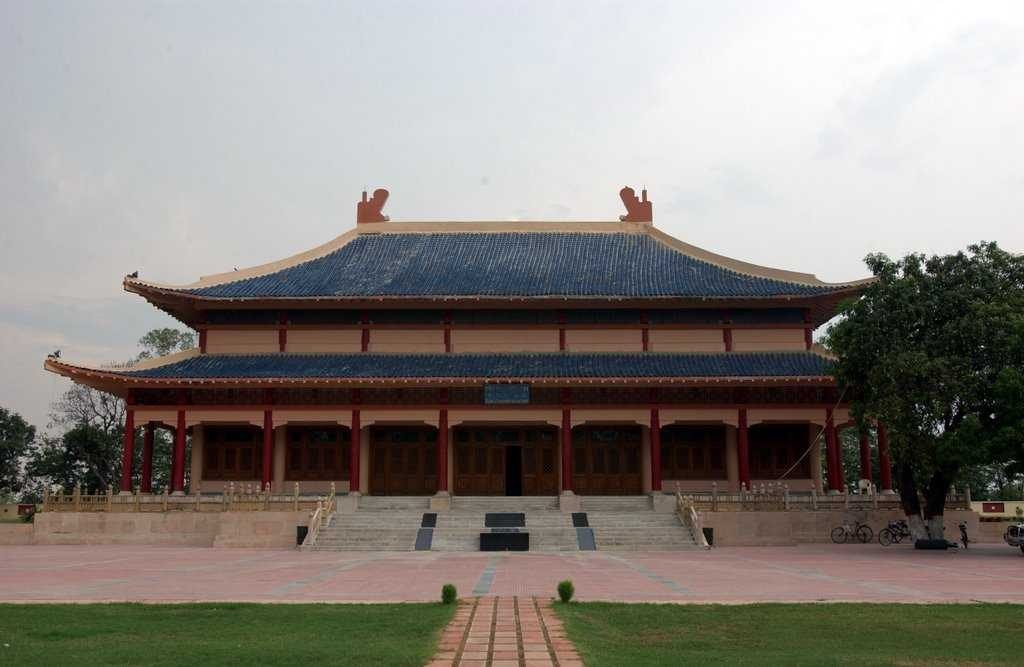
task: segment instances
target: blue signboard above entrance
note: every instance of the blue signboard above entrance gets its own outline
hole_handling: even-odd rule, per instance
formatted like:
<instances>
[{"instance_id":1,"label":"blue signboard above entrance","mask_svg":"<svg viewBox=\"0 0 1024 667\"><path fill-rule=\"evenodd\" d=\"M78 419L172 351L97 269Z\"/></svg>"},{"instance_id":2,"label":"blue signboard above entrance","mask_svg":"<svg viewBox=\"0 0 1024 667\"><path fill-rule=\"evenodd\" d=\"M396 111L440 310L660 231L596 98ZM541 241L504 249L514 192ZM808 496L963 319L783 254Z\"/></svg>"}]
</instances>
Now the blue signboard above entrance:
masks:
<instances>
[{"instance_id":1,"label":"blue signboard above entrance","mask_svg":"<svg viewBox=\"0 0 1024 667\"><path fill-rule=\"evenodd\" d=\"M516 404L529 404L530 400L530 386L526 384L486 384L484 387L484 403L492 405L497 404L503 404L507 405Z\"/></svg>"}]
</instances>

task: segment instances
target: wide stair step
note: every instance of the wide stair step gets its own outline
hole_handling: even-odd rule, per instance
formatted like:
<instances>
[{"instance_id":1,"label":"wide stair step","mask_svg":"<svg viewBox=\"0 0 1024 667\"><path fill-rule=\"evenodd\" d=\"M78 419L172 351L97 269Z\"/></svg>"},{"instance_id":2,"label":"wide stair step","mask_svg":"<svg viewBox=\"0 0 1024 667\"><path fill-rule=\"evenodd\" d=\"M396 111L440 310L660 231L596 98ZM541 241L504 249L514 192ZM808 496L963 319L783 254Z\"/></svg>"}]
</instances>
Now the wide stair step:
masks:
<instances>
[{"instance_id":1,"label":"wide stair step","mask_svg":"<svg viewBox=\"0 0 1024 667\"><path fill-rule=\"evenodd\" d=\"M452 497L451 510L438 512L430 546L433 551L452 552L479 551L480 534L491 530L484 525L487 513L521 513L525 515L525 526L519 529L530 533L530 550L537 552L570 552L579 550L578 536L570 514L560 511L558 497ZM313 549L324 551L409 551L414 549L424 513L430 512L430 497L392 497L364 496L359 499L358 510L350 514L336 514L321 531ZM586 513L598 550L615 551L654 551L696 549L697 545L688 529L674 513L655 513L649 496L601 497L583 496L580 509Z\"/></svg>"}]
</instances>

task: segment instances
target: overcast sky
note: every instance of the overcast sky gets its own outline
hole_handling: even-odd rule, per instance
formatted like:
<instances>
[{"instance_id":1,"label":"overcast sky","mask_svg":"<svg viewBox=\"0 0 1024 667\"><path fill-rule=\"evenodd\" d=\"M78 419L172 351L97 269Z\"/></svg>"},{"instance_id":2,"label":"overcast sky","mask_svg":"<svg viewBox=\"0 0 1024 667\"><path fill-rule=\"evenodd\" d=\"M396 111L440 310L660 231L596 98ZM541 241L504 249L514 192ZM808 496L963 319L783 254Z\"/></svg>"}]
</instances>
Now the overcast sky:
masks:
<instances>
[{"instance_id":1,"label":"overcast sky","mask_svg":"<svg viewBox=\"0 0 1024 667\"><path fill-rule=\"evenodd\" d=\"M391 219L614 219L622 212L617 193L624 184L649 188L658 227L688 242L743 260L813 273L830 282L864 277L863 256L870 252L950 252L985 238L1019 253L1024 247L1024 61L1024 2L884 2L452 3L0 2L0 394L0 403L44 427L49 404L66 385L40 369L46 353L59 347L66 359L91 363L127 359L146 330L175 323L120 287L125 272L170 283L273 260L327 241L354 226L355 204L362 188L388 187Z\"/></svg>"}]
</instances>

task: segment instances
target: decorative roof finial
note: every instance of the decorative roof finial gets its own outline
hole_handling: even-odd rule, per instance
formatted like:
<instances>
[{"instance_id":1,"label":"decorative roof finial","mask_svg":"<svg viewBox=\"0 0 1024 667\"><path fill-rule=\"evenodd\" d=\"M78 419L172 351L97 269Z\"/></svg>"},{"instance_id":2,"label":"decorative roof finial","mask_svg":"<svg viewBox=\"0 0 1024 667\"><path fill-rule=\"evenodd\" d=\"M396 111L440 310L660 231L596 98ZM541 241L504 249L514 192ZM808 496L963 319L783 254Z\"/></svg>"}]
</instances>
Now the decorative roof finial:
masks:
<instances>
[{"instance_id":1,"label":"decorative roof finial","mask_svg":"<svg viewBox=\"0 0 1024 667\"><path fill-rule=\"evenodd\" d=\"M652 204L647 197L647 190L643 188L641 199L637 198L634 190L630 187L626 186L620 192L620 196L627 210L627 214L620 217L620 221L628 222L653 223L653 215Z\"/></svg>"},{"instance_id":2,"label":"decorative roof finial","mask_svg":"<svg viewBox=\"0 0 1024 667\"><path fill-rule=\"evenodd\" d=\"M373 196L367 199L367 191L362 191L362 200L357 203L357 223L387 222L389 218L381 213L382 210L388 198L389 193L386 189L378 188L373 192Z\"/></svg>"}]
</instances>

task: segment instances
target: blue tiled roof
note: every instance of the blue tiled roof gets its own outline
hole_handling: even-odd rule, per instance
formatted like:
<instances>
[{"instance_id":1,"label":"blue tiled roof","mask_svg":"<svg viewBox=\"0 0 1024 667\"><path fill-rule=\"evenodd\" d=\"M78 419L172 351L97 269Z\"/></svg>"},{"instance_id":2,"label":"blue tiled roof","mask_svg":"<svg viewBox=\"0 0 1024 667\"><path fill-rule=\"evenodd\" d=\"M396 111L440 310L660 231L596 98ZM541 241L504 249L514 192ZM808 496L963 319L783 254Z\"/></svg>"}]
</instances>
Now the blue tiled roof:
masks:
<instances>
[{"instance_id":1,"label":"blue tiled roof","mask_svg":"<svg viewBox=\"0 0 1024 667\"><path fill-rule=\"evenodd\" d=\"M578 354L554 353L476 354L314 354L200 355L162 366L120 373L131 377L157 379L344 379L377 378L651 378L810 377L829 376L833 369L830 361L812 352L781 352L747 353L728 352L679 354L659 353L596 353Z\"/></svg>"},{"instance_id":2,"label":"blue tiled roof","mask_svg":"<svg viewBox=\"0 0 1024 667\"><path fill-rule=\"evenodd\" d=\"M786 296L811 296L836 291L841 286L809 285L746 275L692 257L641 233L510 232L498 233L450 232L446 233L393 233L361 235L327 255L270 274L179 292L209 298L422 297L468 296L491 297L677 297L756 298Z\"/></svg>"}]
</instances>

